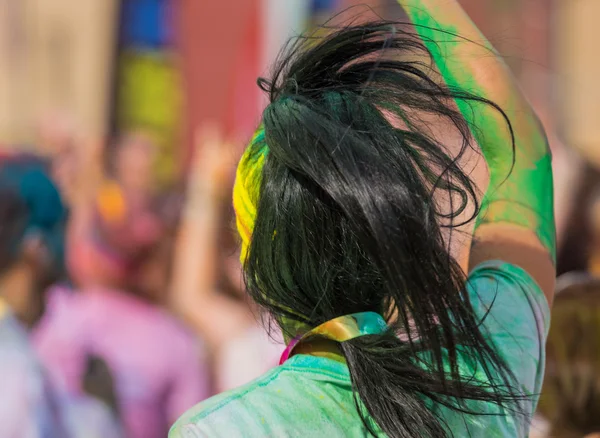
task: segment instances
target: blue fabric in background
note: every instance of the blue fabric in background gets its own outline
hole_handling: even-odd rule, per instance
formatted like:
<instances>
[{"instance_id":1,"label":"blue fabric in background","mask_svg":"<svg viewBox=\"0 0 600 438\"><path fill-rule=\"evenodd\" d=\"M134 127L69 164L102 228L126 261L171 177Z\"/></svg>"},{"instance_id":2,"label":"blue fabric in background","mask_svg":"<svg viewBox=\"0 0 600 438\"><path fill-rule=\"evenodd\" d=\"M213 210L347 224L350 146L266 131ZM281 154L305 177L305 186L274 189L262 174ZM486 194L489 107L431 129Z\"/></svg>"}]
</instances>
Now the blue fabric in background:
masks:
<instances>
[{"instance_id":1,"label":"blue fabric in background","mask_svg":"<svg viewBox=\"0 0 600 438\"><path fill-rule=\"evenodd\" d=\"M171 44L173 32L172 25L172 0L124 0L122 4L121 29L120 31L121 45L129 48L148 49L153 50L165 48ZM339 4L339 0L310 0L312 13L334 11ZM217 0L195 0L199 1L219 1Z\"/></svg>"},{"instance_id":2,"label":"blue fabric in background","mask_svg":"<svg viewBox=\"0 0 600 438\"><path fill-rule=\"evenodd\" d=\"M124 0L122 4L121 29L121 45L129 48L152 49L160 49L169 45L172 39L171 10L171 0Z\"/></svg>"},{"instance_id":3,"label":"blue fabric in background","mask_svg":"<svg viewBox=\"0 0 600 438\"><path fill-rule=\"evenodd\" d=\"M51 179L47 162L33 155L23 154L0 160L0 188L9 189L19 196L27 207L29 212L29 218L26 228L26 232L33 232L40 233L51 255L59 270L64 270L64 240L68 211L61 198L59 191Z\"/></svg>"},{"instance_id":4,"label":"blue fabric in background","mask_svg":"<svg viewBox=\"0 0 600 438\"><path fill-rule=\"evenodd\" d=\"M336 7L339 2L339 0L312 0L312 3L311 8L313 13L316 12L328 11L332 10Z\"/></svg>"}]
</instances>

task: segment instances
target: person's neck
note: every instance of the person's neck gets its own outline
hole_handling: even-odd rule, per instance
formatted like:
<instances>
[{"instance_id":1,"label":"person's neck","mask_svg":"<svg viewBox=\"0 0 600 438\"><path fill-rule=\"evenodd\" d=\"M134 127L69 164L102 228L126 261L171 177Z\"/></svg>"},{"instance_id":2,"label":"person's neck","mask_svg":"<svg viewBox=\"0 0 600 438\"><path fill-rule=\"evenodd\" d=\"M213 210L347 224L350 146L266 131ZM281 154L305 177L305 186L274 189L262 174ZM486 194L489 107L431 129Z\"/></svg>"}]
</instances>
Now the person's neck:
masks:
<instances>
[{"instance_id":1,"label":"person's neck","mask_svg":"<svg viewBox=\"0 0 600 438\"><path fill-rule=\"evenodd\" d=\"M329 358L345 364L345 358L337 342L321 338L317 338L299 344L294 348L293 355L300 354Z\"/></svg>"},{"instance_id":2,"label":"person's neck","mask_svg":"<svg viewBox=\"0 0 600 438\"><path fill-rule=\"evenodd\" d=\"M37 303L34 296L34 278L29 267L24 263L19 263L14 266L0 278L0 297L17 317L26 325L30 327L33 325L41 311L41 303Z\"/></svg>"}]
</instances>

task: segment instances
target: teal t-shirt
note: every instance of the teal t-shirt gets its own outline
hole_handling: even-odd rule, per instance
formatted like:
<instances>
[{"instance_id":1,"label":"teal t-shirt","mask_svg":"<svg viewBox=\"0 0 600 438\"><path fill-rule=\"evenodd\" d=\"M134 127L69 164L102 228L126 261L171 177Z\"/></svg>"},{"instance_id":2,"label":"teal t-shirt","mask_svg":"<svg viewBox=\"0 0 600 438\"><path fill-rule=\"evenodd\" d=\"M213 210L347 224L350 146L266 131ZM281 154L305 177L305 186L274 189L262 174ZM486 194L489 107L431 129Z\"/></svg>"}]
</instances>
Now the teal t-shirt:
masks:
<instances>
[{"instance_id":1,"label":"teal t-shirt","mask_svg":"<svg viewBox=\"0 0 600 438\"><path fill-rule=\"evenodd\" d=\"M324 437L328 438L369 436L355 407L348 369L344 364L330 359L306 355L295 355L283 364L243 387L218 395L195 406L180 418L170 431L169 438L236 437ZM534 280L521 268L502 262L493 261L481 264L470 275L467 287L476 313L483 322L483 332L509 365L526 393L532 395L531 400L526 402L525 410L531 418L541 389L544 367L544 347L549 325L549 307L542 292ZM451 434L456 437L527 437L530 419L507 412L500 412L496 405L482 402L470 402L469 406L476 412L501 415L465 415L429 401L429 407L445 421ZM473 365L459 359L462 371L469 372Z\"/></svg>"}]
</instances>

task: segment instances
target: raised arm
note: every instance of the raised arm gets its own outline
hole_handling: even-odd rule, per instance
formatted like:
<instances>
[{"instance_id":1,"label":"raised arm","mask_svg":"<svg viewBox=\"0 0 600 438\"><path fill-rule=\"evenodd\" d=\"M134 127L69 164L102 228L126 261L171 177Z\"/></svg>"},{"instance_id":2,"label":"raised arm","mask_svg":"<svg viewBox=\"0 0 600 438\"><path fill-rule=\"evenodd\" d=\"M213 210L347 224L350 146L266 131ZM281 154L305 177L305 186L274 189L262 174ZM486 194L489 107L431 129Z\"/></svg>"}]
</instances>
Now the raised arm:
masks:
<instances>
[{"instance_id":1,"label":"raised arm","mask_svg":"<svg viewBox=\"0 0 600 438\"><path fill-rule=\"evenodd\" d=\"M470 267L488 259L499 259L519 265L534 277L551 302L554 287L555 235L551 157L545 132L536 115L520 91L506 65L463 10L457 0L399 0L431 54L446 84L452 89L463 90L494 102L502 109L510 121L512 133L502 113L489 104L457 99L457 106L471 127L472 134L482 151L490 172L490 185L484 197L482 211L477 220L475 235L476 242L471 251Z\"/></svg>"},{"instance_id":2,"label":"raised arm","mask_svg":"<svg viewBox=\"0 0 600 438\"><path fill-rule=\"evenodd\" d=\"M245 305L228 297L217 290L217 276L219 259L219 246L218 237L222 221L221 210L222 198L226 195L228 175L233 167L234 160L231 151L222 140L217 130L209 128L202 130L198 136L196 156L192 164L186 202L175 247L173 274L171 289L171 303L175 311L185 319L201 336L212 350L216 350L225 342L241 333L254 322L251 312Z\"/></svg>"}]
</instances>

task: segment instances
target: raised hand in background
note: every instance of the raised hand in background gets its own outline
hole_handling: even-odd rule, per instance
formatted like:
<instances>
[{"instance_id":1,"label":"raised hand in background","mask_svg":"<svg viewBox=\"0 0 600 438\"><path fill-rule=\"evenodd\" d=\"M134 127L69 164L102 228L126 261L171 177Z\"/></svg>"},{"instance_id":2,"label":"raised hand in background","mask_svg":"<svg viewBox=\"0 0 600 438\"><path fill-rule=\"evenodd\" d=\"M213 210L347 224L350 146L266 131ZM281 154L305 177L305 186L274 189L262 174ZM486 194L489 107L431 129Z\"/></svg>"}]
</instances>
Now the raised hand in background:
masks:
<instances>
[{"instance_id":1,"label":"raised hand in background","mask_svg":"<svg viewBox=\"0 0 600 438\"><path fill-rule=\"evenodd\" d=\"M229 196L236 160L234 149L231 143L223 139L217 127L210 125L198 129L196 137L196 152L190 170L186 199L175 247L173 274L171 286L171 305L174 311L187 321L205 341L213 352L217 352L228 340L240 336L250 327L256 326L249 307L243 301L230 297L218 290L217 283L221 260L219 235L227 218L223 216L223 201Z\"/></svg>"}]
</instances>

